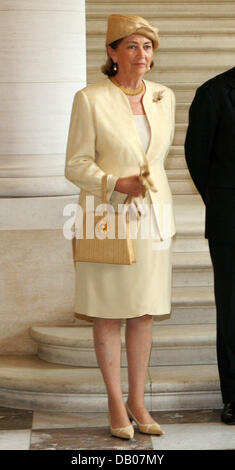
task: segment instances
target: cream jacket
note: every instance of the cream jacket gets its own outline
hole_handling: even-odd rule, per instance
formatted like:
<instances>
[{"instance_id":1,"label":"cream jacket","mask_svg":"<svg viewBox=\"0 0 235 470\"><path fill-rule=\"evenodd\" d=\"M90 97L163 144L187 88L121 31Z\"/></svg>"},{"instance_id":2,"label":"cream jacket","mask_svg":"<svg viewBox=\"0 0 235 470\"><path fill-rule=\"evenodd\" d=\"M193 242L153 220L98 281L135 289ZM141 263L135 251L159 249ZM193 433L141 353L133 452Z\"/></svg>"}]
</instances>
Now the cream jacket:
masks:
<instances>
[{"instance_id":1,"label":"cream jacket","mask_svg":"<svg viewBox=\"0 0 235 470\"><path fill-rule=\"evenodd\" d=\"M143 98L143 104L150 127L151 135L148 149L145 154L135 123L128 98L119 88L106 78L79 91L75 94L72 108L66 154L65 177L80 188L80 192L78 202L84 211L86 207L86 196L94 195L94 207L101 203L101 181L104 173L108 173L106 200L117 209L117 204L124 202L126 195L114 190L115 185L118 178L139 174L139 165L148 163L151 176L158 191L156 192L149 191L158 222L160 233L163 240L171 237L176 233L171 191L165 171L164 163L174 136L175 110L175 99L173 91L167 87L157 83L145 80L146 91Z\"/></svg>"}]
</instances>

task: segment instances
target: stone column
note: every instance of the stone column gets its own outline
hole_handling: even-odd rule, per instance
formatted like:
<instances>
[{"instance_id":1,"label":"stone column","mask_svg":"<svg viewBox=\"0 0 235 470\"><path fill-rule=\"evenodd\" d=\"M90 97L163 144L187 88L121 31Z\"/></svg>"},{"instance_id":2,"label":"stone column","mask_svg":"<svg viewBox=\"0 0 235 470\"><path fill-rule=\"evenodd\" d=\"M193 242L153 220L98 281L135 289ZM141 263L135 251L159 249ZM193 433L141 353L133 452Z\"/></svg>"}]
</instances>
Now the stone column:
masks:
<instances>
[{"instance_id":1,"label":"stone column","mask_svg":"<svg viewBox=\"0 0 235 470\"><path fill-rule=\"evenodd\" d=\"M64 178L64 158L71 103L74 92L86 84L85 6L85 0L40 0L36 2L32 0L2 0L0 20L0 91L1 109L0 132L0 197L23 197L73 194L77 189Z\"/></svg>"},{"instance_id":2,"label":"stone column","mask_svg":"<svg viewBox=\"0 0 235 470\"><path fill-rule=\"evenodd\" d=\"M64 177L65 153L72 102L75 92L86 85L85 0L6 0L2 0L0 8L0 91L1 109L0 132L0 318L1 325L0 340L0 353L34 353L36 346L29 336L28 331L33 324L63 324L73 322L74 269L73 265L71 245L63 236L62 227L65 220L63 209L67 203L76 201L79 190Z\"/></svg>"}]
</instances>

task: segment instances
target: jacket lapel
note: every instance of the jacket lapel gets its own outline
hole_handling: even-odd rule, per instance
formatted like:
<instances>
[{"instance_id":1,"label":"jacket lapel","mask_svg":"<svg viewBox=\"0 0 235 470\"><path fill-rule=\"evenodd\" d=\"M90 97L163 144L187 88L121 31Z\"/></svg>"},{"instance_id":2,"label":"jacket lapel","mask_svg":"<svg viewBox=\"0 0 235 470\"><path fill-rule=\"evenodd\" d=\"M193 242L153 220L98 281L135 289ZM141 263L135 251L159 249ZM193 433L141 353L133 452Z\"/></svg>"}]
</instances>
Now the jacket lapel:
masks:
<instances>
[{"instance_id":1,"label":"jacket lapel","mask_svg":"<svg viewBox=\"0 0 235 470\"><path fill-rule=\"evenodd\" d=\"M125 93L108 79L109 84L112 88L112 96L118 94L126 108L129 122L133 135L135 135L136 146L138 147L142 163L148 163L159 156L162 150L162 146L165 146L165 140L166 128L164 116L166 115L165 110L166 103L164 99L164 93L162 86L152 88L151 84L144 80L146 90L143 99L143 105L150 128L150 141L146 154L144 151L140 137L135 124L133 115L129 101Z\"/></svg>"},{"instance_id":2,"label":"jacket lapel","mask_svg":"<svg viewBox=\"0 0 235 470\"><path fill-rule=\"evenodd\" d=\"M144 80L146 88L145 94L143 98L143 104L147 118L149 123L151 134L150 143L146 153L146 157L148 161L151 161L157 157L159 153L164 142L164 134L166 133L166 129L164 117L164 110L165 106L164 93L163 89L159 85L159 88L154 88L154 92L151 86Z\"/></svg>"}]
</instances>

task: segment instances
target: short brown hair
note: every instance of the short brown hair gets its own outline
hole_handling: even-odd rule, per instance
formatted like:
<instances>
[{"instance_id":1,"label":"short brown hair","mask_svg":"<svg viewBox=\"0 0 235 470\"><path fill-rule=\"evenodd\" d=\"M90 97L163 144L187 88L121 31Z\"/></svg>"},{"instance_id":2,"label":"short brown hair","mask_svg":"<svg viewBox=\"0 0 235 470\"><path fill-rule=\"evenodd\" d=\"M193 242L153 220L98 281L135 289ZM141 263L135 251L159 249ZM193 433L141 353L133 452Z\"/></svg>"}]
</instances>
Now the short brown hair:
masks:
<instances>
[{"instance_id":1,"label":"short brown hair","mask_svg":"<svg viewBox=\"0 0 235 470\"><path fill-rule=\"evenodd\" d=\"M106 61L106 62L101 68L102 73L103 73L109 77L115 76L117 74L118 70L114 70L114 63L110 56L109 55ZM124 38L121 38L109 44L110 45L112 49L117 49L117 48L120 43ZM154 62L152 61L150 65L151 69L154 65Z\"/></svg>"}]
</instances>

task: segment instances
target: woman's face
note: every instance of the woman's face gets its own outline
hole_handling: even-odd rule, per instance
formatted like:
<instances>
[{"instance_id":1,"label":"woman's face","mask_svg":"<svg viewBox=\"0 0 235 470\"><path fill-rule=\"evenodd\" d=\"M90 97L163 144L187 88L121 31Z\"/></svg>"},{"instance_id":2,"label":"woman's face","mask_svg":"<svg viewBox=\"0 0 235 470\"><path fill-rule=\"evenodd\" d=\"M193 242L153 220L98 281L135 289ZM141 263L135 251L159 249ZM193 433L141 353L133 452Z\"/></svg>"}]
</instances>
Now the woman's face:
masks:
<instances>
[{"instance_id":1,"label":"woman's face","mask_svg":"<svg viewBox=\"0 0 235 470\"><path fill-rule=\"evenodd\" d=\"M113 61L118 64L118 71L125 75L130 76L140 76L148 71L153 57L153 47L151 39L139 34L133 34L126 37L119 43L118 47L114 50L108 45L108 52Z\"/></svg>"}]
</instances>

